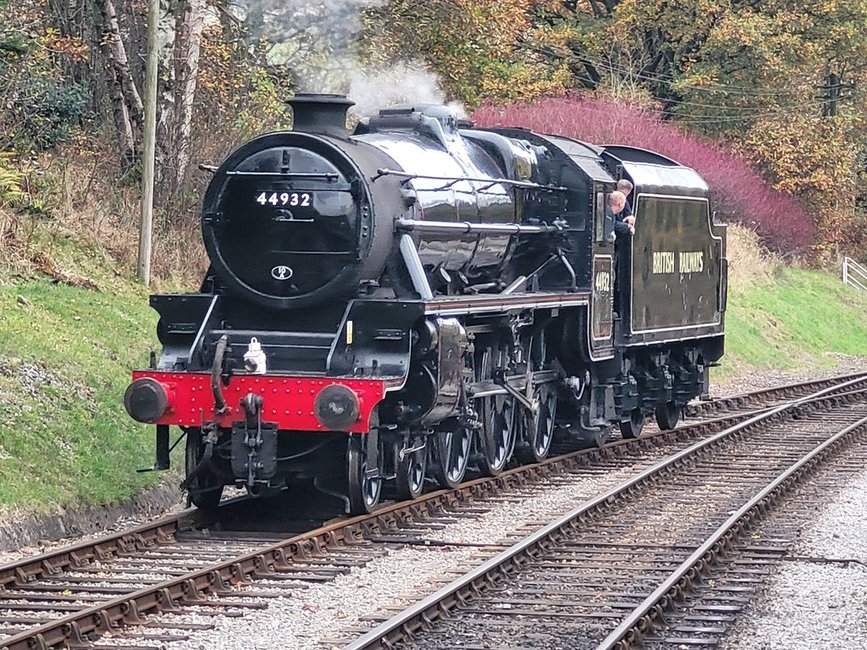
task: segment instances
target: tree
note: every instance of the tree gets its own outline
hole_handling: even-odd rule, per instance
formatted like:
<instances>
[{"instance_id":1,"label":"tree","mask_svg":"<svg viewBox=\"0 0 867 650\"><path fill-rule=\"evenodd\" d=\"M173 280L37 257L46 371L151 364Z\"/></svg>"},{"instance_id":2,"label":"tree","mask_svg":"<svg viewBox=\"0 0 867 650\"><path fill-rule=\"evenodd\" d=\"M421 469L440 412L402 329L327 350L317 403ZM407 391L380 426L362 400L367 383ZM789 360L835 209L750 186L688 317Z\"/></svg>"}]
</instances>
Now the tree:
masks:
<instances>
[{"instance_id":1,"label":"tree","mask_svg":"<svg viewBox=\"0 0 867 650\"><path fill-rule=\"evenodd\" d=\"M561 92L566 89L567 72L564 67L550 67L539 54L520 50L520 41L531 28L530 13L548 3L535 0L433 0L423 3L406 0L392 0L367 12L368 31L365 41L365 52L374 65L404 60L423 60L439 77L448 96L462 101L472 107L484 101L527 99L543 94Z\"/></svg>"},{"instance_id":2,"label":"tree","mask_svg":"<svg viewBox=\"0 0 867 650\"><path fill-rule=\"evenodd\" d=\"M175 127L173 131L174 148L177 158L174 180L176 187L180 187L186 174L191 154L192 122L198 76L202 34L204 26L205 0L183 0L181 4L183 9L177 16L177 41L175 47L175 105L177 113L175 117Z\"/></svg>"},{"instance_id":3,"label":"tree","mask_svg":"<svg viewBox=\"0 0 867 650\"><path fill-rule=\"evenodd\" d=\"M545 55L553 66L568 65L574 84L600 95L663 108L666 114L691 130L730 143L762 170L774 186L794 194L811 207L825 243L846 242L853 249L852 232L863 232L863 183L858 183L858 173L867 174L867 126L863 109L867 79L867 41L863 37L867 6L862 0L765 0L761 2L724 2L720 0L686 0L674 4L665 0L593 0L555 3L533 16L534 26L525 46Z\"/></svg>"},{"instance_id":4,"label":"tree","mask_svg":"<svg viewBox=\"0 0 867 650\"><path fill-rule=\"evenodd\" d=\"M128 168L136 162L138 148L137 143L140 136L140 128L143 123L144 109L140 93L134 80L113 0L98 0L103 17L105 34L103 40L106 56L111 65L110 85L112 89L112 98L114 110L114 121L124 167Z\"/></svg>"},{"instance_id":5,"label":"tree","mask_svg":"<svg viewBox=\"0 0 867 650\"><path fill-rule=\"evenodd\" d=\"M864 219L856 210L859 193L858 173L867 152L863 95L867 74L867 46L861 34L867 19L867 6L859 0L810 0L794 5L784 0L773 0L759 4L737 3L724 10L719 9L706 38L683 59L681 72L673 85L683 99L671 111L695 129L732 141L778 188L800 197L812 209L821 234L820 251L835 250L838 244L859 247L853 236L864 230L857 224Z\"/></svg>"}]
</instances>

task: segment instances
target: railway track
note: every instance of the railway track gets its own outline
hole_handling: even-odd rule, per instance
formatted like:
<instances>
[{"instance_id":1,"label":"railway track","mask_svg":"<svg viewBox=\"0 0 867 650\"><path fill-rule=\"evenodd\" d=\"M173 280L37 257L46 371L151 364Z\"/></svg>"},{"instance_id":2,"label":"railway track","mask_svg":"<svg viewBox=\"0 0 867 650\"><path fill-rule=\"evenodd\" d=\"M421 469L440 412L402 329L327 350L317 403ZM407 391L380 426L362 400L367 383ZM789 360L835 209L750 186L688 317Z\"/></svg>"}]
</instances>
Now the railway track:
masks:
<instances>
[{"instance_id":1,"label":"railway track","mask_svg":"<svg viewBox=\"0 0 867 650\"><path fill-rule=\"evenodd\" d=\"M722 647L739 648L744 630L736 630L743 619L741 612L746 609L758 610L751 604L755 595L767 603L767 589L774 583L786 564L803 561L804 557L799 549L803 533L829 503L829 496L840 492L841 488L856 482L867 466L867 445L849 446L845 453L813 472L808 483L799 484L786 498L779 499L767 516L752 522L750 535L733 541L724 554L719 555L715 566L710 567L707 579L698 582L667 610L663 620L643 638L645 650L703 650ZM836 647L858 647L858 641L835 638L833 632L826 635L825 639L834 639ZM834 566L841 564L818 557L808 561ZM695 619L697 615L710 619L697 624ZM780 639L782 646L790 645L789 639ZM802 639L810 639L810 634L799 633ZM846 495L840 495L833 501L846 500Z\"/></svg>"},{"instance_id":2,"label":"railway track","mask_svg":"<svg viewBox=\"0 0 867 650\"><path fill-rule=\"evenodd\" d=\"M815 381L803 382L767 388L747 393L738 394L716 398L704 401L698 401L691 403L684 408L684 417L688 419L697 419L721 413L733 413L747 411L775 406L786 400L796 399L822 389L831 387L846 381L859 378L864 373L853 373Z\"/></svg>"},{"instance_id":3,"label":"railway track","mask_svg":"<svg viewBox=\"0 0 867 650\"><path fill-rule=\"evenodd\" d=\"M852 444L867 440L867 392L862 388L843 397L823 398L828 391L779 406L697 442L529 534L479 566L345 646L345 650L380 648L441 648L475 650L480 648L615 649L642 647L647 639L657 647L679 647L715 643L712 633L740 607L740 598L763 571L762 564L781 554L777 545L750 543L756 523L793 488L821 464ZM747 563L722 583L710 582L711 604L685 609L672 636L657 635L655 627L692 586L711 579L735 546Z\"/></svg>"},{"instance_id":4,"label":"railway track","mask_svg":"<svg viewBox=\"0 0 867 650\"><path fill-rule=\"evenodd\" d=\"M0 635L0 649L88 647L94 638L123 626L126 638L146 643L184 640L186 634L209 627L208 623L154 621L154 613L196 612L201 616L236 616L268 606L261 601L329 580L388 552L389 546L412 539L406 531L414 525L436 523L437 518L474 517L486 499L512 489L531 488L535 483L598 467L606 469L620 462L633 463L636 455L653 448L665 453L751 417L753 411L716 418L670 432L657 432L635 440L615 442L600 449L581 450L532 466L516 468L496 478L470 481L457 490L431 492L415 502L387 505L369 517L343 518L318 527L318 522L299 523L298 534L251 532L244 530L215 530L216 520L199 512L188 512L132 530L0 566ZM816 389L815 383L780 389L783 393L765 393L765 403L781 399L780 394L805 393ZM867 385L867 376L841 388L824 381L819 384L829 391L850 391ZM267 582L269 591L234 592L234 584Z\"/></svg>"}]
</instances>

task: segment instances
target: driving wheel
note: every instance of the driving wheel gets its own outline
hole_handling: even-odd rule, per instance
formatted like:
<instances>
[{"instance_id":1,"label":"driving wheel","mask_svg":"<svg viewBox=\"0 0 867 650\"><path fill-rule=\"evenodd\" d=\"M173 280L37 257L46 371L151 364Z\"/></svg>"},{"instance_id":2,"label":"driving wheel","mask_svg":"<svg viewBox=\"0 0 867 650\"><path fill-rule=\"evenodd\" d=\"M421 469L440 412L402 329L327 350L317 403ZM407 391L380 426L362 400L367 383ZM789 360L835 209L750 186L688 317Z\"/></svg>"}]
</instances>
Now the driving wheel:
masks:
<instances>
[{"instance_id":1,"label":"driving wheel","mask_svg":"<svg viewBox=\"0 0 867 650\"><path fill-rule=\"evenodd\" d=\"M397 452L398 455L395 462L397 495L399 499L414 499L421 495L424 489L424 482L428 458L428 446L426 438L419 436L409 441L409 445L407 450L402 449Z\"/></svg>"},{"instance_id":2,"label":"driving wheel","mask_svg":"<svg viewBox=\"0 0 867 650\"><path fill-rule=\"evenodd\" d=\"M461 483L465 475L470 456L472 437L472 432L462 425L454 418L444 423L445 428L434 435L434 460L432 464L433 476L443 488L453 488Z\"/></svg>"},{"instance_id":3,"label":"driving wheel","mask_svg":"<svg viewBox=\"0 0 867 650\"><path fill-rule=\"evenodd\" d=\"M482 473L491 476L495 476L502 472L512 455L516 439L516 410L514 398L506 394L483 397L477 401L481 425L477 433L479 453L479 465ZM506 367L507 356L504 351L486 348L478 365L477 377L479 381L492 381L496 367Z\"/></svg>"}]
</instances>

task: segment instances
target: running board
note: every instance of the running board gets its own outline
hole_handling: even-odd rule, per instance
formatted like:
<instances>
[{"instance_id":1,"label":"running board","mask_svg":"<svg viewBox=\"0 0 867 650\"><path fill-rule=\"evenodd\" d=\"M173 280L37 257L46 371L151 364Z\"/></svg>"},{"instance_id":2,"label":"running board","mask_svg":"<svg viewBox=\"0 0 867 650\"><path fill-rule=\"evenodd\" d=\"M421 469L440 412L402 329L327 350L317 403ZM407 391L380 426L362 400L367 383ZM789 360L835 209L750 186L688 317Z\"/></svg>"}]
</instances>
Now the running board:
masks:
<instances>
[{"instance_id":1,"label":"running board","mask_svg":"<svg viewBox=\"0 0 867 650\"><path fill-rule=\"evenodd\" d=\"M434 299L425 302L425 314L431 316L453 316L469 314L508 312L545 308L550 309L581 306L589 305L590 292L577 292L575 293L538 293L515 295L505 295L501 294L489 295L453 296Z\"/></svg>"}]
</instances>

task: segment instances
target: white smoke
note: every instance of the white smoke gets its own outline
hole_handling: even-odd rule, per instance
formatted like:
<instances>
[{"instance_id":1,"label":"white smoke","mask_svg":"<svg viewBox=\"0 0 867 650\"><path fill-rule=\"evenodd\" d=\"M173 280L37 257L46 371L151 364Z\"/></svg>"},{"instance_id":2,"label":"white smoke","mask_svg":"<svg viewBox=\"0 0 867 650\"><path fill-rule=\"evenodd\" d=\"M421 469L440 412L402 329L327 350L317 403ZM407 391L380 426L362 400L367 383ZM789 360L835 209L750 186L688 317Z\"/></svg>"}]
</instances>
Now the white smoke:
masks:
<instances>
[{"instance_id":1,"label":"white smoke","mask_svg":"<svg viewBox=\"0 0 867 650\"><path fill-rule=\"evenodd\" d=\"M403 103L444 103L446 98L436 75L419 62L403 62L391 65L364 65L359 50L359 41L364 29L362 10L382 5L384 0L233 0L243 13L252 36L263 37L273 45L268 52L268 63L286 66L295 78L298 92L333 93L346 94L356 103L353 112L360 116L370 115L380 108ZM459 113L463 114L463 108L456 105Z\"/></svg>"},{"instance_id":2,"label":"white smoke","mask_svg":"<svg viewBox=\"0 0 867 650\"><path fill-rule=\"evenodd\" d=\"M349 98L357 104L352 111L362 117L372 115L379 109L398 104L446 104L446 95L441 89L436 74L428 70L421 64L414 62L404 62L382 69L355 69L349 75ZM461 118L466 116L462 106L456 103L451 103Z\"/></svg>"}]
</instances>

